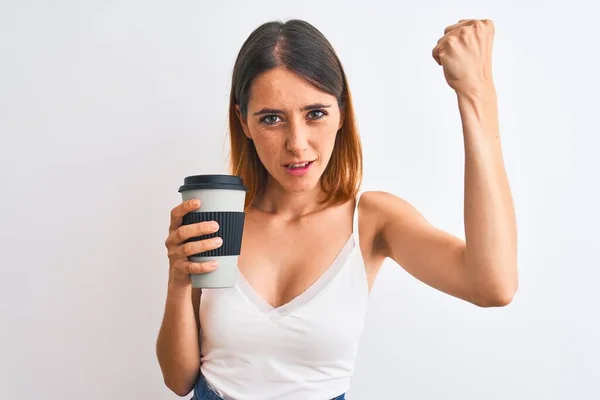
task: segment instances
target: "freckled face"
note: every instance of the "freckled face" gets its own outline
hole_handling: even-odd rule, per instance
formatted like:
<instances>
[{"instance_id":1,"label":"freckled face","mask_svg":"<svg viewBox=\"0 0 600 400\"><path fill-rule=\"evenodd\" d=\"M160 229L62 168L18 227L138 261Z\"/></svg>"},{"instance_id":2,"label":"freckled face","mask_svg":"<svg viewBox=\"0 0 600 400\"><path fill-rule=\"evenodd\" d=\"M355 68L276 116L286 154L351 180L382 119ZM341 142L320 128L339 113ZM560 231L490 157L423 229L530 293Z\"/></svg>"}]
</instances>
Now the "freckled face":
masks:
<instances>
[{"instance_id":1,"label":"freckled face","mask_svg":"<svg viewBox=\"0 0 600 400\"><path fill-rule=\"evenodd\" d=\"M253 141L260 159L272 178L287 190L296 192L312 189L317 185L330 159L334 146L336 135L343 124L336 97L321 91L285 68L279 67L259 75L253 82L251 86L247 117L245 121L237 111L246 136ZM311 161L306 169L289 169L288 164Z\"/></svg>"}]
</instances>

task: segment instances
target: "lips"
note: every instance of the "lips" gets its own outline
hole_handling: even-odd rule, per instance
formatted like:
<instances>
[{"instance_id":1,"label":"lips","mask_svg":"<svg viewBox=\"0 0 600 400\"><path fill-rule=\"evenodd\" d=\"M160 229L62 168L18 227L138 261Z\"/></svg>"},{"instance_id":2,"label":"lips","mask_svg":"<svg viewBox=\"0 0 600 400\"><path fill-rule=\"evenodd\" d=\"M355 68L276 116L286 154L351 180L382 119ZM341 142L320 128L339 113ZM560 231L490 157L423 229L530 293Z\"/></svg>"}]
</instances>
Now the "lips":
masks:
<instances>
[{"instance_id":1,"label":"lips","mask_svg":"<svg viewBox=\"0 0 600 400\"><path fill-rule=\"evenodd\" d=\"M295 165L305 166L315 161L313 160L308 160L304 161L297 161L289 163L284 164L284 166L289 168L290 166Z\"/></svg>"}]
</instances>

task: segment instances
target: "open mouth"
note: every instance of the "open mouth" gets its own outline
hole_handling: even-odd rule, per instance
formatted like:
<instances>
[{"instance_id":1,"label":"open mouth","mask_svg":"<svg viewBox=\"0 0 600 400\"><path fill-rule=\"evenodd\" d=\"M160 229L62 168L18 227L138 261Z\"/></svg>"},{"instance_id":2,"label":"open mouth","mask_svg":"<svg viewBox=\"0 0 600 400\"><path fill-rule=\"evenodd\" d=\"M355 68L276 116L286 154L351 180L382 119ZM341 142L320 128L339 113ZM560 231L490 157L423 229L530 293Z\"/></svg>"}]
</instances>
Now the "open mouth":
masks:
<instances>
[{"instance_id":1,"label":"open mouth","mask_svg":"<svg viewBox=\"0 0 600 400\"><path fill-rule=\"evenodd\" d=\"M300 163L288 164L284 165L285 169L290 175L298 177L304 176L308 174L310 170L311 166L315 160L311 161L304 161Z\"/></svg>"},{"instance_id":2,"label":"open mouth","mask_svg":"<svg viewBox=\"0 0 600 400\"><path fill-rule=\"evenodd\" d=\"M299 170L308 168L309 165L313 163L313 161L309 161L307 162L300 163L294 164L286 164L285 167L291 170Z\"/></svg>"}]
</instances>

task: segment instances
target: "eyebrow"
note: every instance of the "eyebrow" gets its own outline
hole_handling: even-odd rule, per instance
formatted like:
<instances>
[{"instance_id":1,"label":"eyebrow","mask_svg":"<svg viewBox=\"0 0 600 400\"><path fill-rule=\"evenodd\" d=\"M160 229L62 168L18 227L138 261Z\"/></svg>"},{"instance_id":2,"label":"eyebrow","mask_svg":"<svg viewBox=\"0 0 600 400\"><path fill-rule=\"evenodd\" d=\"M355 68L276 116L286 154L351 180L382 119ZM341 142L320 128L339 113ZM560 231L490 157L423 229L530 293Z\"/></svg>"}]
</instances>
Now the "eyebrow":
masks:
<instances>
[{"instance_id":1,"label":"eyebrow","mask_svg":"<svg viewBox=\"0 0 600 400\"><path fill-rule=\"evenodd\" d=\"M252 115L256 116L266 114L283 114L283 111L278 109L268 108L264 108L259 111L256 112ZM311 110L327 108L331 107L331 105L326 105L318 103L314 104L312 104L304 107L303 106L302 111L311 111Z\"/></svg>"}]
</instances>

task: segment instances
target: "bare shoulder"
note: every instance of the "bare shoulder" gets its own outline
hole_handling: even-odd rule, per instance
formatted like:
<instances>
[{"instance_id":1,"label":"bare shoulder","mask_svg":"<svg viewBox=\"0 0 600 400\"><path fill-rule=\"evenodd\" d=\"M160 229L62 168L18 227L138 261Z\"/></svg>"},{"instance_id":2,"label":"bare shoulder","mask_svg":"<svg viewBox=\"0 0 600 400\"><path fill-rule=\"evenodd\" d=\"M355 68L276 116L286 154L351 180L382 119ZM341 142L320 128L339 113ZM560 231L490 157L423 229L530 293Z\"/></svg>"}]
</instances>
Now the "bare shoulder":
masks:
<instances>
[{"instance_id":1,"label":"bare shoulder","mask_svg":"<svg viewBox=\"0 0 600 400\"><path fill-rule=\"evenodd\" d=\"M377 233L381 233L386 223L392 218L401 219L407 223L423 218L420 212L411 204L406 200L394 194L384 191L365 191L361 197L359 206L360 212L360 216L364 221L366 225Z\"/></svg>"},{"instance_id":2,"label":"bare shoulder","mask_svg":"<svg viewBox=\"0 0 600 400\"><path fill-rule=\"evenodd\" d=\"M358 207L359 219L359 227L361 246L367 267L373 274L376 274L384 260L390 256L389 238L385 236L388 229L388 224L390 220L403 221L404 225L401 230L404 232L411 232L411 225L410 221L419 219L420 215L416 209L407 201L391 193L383 191L364 191L360 198ZM395 235L399 235L398 230Z\"/></svg>"},{"instance_id":3,"label":"bare shoulder","mask_svg":"<svg viewBox=\"0 0 600 400\"><path fill-rule=\"evenodd\" d=\"M365 206L364 210L377 211L385 211L391 208L396 208L400 207L403 211L410 212L414 207L406 200L396 195L386 191L380 191L368 190L362 194L360 202Z\"/></svg>"}]
</instances>

